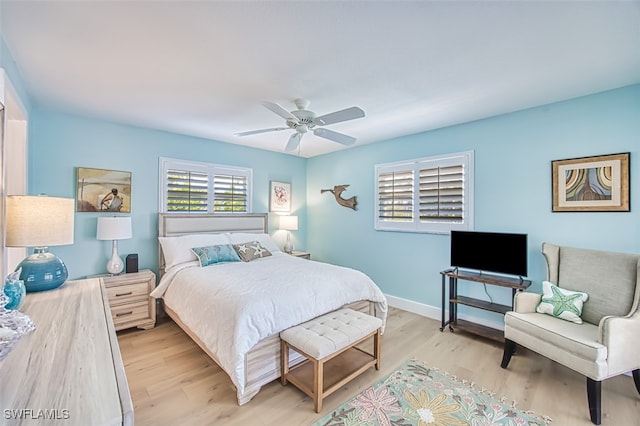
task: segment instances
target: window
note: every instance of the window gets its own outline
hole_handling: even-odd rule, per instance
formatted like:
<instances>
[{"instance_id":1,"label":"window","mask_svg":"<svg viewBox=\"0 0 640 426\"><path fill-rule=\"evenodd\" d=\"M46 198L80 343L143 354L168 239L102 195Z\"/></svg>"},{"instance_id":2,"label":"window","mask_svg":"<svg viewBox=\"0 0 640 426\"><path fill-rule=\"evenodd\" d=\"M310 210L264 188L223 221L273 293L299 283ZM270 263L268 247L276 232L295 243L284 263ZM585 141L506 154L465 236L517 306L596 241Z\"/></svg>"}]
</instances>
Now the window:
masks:
<instances>
[{"instance_id":1,"label":"window","mask_svg":"<svg viewBox=\"0 0 640 426\"><path fill-rule=\"evenodd\" d=\"M461 153L416 159L399 162L375 165L377 210L375 216L375 229L389 231L425 232L434 233L447 233L451 230L473 230L473 150Z\"/></svg>"},{"instance_id":2,"label":"window","mask_svg":"<svg viewBox=\"0 0 640 426\"><path fill-rule=\"evenodd\" d=\"M169 213L222 213L251 212L251 195L252 169L164 158L160 158L160 186L161 190L159 211Z\"/></svg>"}]
</instances>

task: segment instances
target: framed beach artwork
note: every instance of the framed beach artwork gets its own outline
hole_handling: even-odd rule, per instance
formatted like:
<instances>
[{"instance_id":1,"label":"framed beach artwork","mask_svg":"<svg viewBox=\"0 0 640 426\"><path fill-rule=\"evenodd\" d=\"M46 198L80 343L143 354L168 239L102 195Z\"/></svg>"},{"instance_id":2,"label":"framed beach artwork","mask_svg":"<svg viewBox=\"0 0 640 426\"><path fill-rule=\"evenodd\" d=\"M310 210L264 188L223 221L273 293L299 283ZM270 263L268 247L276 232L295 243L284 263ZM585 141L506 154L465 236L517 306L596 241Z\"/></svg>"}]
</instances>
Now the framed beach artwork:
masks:
<instances>
[{"instance_id":1,"label":"framed beach artwork","mask_svg":"<svg viewBox=\"0 0 640 426\"><path fill-rule=\"evenodd\" d=\"M100 169L77 167L77 176L76 211L82 212L131 213L131 172Z\"/></svg>"},{"instance_id":2,"label":"framed beach artwork","mask_svg":"<svg viewBox=\"0 0 640 426\"><path fill-rule=\"evenodd\" d=\"M630 212L629 161L630 153L614 154L552 161L552 189L553 195L552 212Z\"/></svg>"},{"instance_id":3,"label":"framed beach artwork","mask_svg":"<svg viewBox=\"0 0 640 426\"><path fill-rule=\"evenodd\" d=\"M289 183L277 181L270 181L270 212L291 212L291 184Z\"/></svg>"}]
</instances>

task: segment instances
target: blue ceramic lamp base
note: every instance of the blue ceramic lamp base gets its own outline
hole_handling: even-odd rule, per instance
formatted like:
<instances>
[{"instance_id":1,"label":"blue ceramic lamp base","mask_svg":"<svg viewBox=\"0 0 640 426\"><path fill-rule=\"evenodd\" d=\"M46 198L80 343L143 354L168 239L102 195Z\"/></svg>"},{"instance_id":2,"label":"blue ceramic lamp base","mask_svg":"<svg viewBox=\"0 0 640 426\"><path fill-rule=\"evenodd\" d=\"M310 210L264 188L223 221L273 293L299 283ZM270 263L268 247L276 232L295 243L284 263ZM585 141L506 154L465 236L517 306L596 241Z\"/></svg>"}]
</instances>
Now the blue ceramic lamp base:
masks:
<instances>
[{"instance_id":1,"label":"blue ceramic lamp base","mask_svg":"<svg viewBox=\"0 0 640 426\"><path fill-rule=\"evenodd\" d=\"M68 277L68 272L66 266L63 261L54 254L49 252L47 248L43 248L39 247L34 249L34 253L23 260L15 269L22 268L20 279L24 281L27 292L34 292L50 290L59 287L65 282Z\"/></svg>"}]
</instances>

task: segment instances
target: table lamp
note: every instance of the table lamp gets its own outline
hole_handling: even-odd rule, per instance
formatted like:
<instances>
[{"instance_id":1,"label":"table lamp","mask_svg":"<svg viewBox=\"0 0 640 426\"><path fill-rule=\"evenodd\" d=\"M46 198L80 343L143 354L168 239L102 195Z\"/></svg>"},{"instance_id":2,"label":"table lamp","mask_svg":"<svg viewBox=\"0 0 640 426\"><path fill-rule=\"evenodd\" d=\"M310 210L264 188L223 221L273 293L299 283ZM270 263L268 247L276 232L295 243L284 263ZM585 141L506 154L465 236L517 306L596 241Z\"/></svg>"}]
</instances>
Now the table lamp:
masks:
<instances>
[{"instance_id":1,"label":"table lamp","mask_svg":"<svg viewBox=\"0 0 640 426\"><path fill-rule=\"evenodd\" d=\"M56 288L63 284L68 277L68 271L63 261L54 254L48 251L49 246L67 245L73 243L74 237L74 199L50 197L46 196L13 195L6 198L6 247L34 247L34 253L24 259L17 267L22 269L19 279L24 281L27 293L48 290Z\"/></svg>"},{"instance_id":2,"label":"table lamp","mask_svg":"<svg viewBox=\"0 0 640 426\"><path fill-rule=\"evenodd\" d=\"M128 239L132 237L131 217L117 216L113 217L99 217L97 223L97 240L112 240L112 254L110 259L107 263L107 270L110 274L115 275L120 274L124 268L124 264L117 251L117 241L121 239Z\"/></svg>"},{"instance_id":3,"label":"table lamp","mask_svg":"<svg viewBox=\"0 0 640 426\"><path fill-rule=\"evenodd\" d=\"M284 246L285 253L292 253L293 249L290 236L291 236L290 231L294 230L298 230L298 216L280 216L280 230L287 230L287 240Z\"/></svg>"}]
</instances>

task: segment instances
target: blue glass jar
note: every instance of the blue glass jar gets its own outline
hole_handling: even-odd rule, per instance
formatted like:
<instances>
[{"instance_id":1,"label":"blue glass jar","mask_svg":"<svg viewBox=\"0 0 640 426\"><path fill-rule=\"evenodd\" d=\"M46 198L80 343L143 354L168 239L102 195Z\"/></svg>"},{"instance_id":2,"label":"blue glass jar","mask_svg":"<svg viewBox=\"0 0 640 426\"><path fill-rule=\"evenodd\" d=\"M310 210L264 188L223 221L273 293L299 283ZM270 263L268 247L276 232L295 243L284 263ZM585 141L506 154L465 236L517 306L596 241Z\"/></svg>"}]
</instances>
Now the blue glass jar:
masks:
<instances>
[{"instance_id":1,"label":"blue glass jar","mask_svg":"<svg viewBox=\"0 0 640 426\"><path fill-rule=\"evenodd\" d=\"M5 309L12 310L18 310L22 305L25 299L26 292L26 288L23 280L7 280L4 285L4 293L8 299Z\"/></svg>"}]
</instances>

